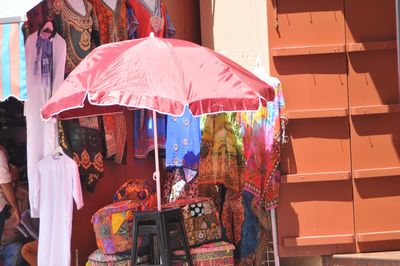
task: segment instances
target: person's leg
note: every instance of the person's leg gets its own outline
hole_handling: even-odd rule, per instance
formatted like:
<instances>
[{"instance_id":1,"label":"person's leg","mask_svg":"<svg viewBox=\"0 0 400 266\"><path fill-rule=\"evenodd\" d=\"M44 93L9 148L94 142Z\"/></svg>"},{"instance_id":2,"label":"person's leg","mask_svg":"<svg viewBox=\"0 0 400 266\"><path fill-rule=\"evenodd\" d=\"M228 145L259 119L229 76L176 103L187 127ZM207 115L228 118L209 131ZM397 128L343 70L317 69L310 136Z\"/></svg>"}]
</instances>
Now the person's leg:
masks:
<instances>
[{"instance_id":1,"label":"person's leg","mask_svg":"<svg viewBox=\"0 0 400 266\"><path fill-rule=\"evenodd\" d=\"M26 243L22 248L21 253L23 258L28 262L30 266L37 266L37 260L38 244L38 240L34 240L34 241Z\"/></svg>"},{"instance_id":2,"label":"person's leg","mask_svg":"<svg viewBox=\"0 0 400 266\"><path fill-rule=\"evenodd\" d=\"M26 265L26 264L21 254L21 249L23 244L20 242L13 242L4 246L3 251L3 257L4 263L3 261L3 266L19 266Z\"/></svg>"}]
</instances>

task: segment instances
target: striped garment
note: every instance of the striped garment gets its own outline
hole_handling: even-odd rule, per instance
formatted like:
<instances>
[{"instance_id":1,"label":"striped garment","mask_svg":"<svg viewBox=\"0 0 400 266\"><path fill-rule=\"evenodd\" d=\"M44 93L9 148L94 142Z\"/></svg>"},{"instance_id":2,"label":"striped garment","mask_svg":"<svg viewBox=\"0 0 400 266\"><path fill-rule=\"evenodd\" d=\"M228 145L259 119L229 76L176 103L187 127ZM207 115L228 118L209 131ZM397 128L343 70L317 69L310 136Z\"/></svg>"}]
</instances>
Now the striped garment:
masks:
<instances>
[{"instance_id":1,"label":"striped garment","mask_svg":"<svg viewBox=\"0 0 400 266\"><path fill-rule=\"evenodd\" d=\"M21 28L23 23L10 23L6 24L0 24L0 102L11 96L13 96L20 100L27 100L26 71L25 54L23 34Z\"/></svg>"}]
</instances>

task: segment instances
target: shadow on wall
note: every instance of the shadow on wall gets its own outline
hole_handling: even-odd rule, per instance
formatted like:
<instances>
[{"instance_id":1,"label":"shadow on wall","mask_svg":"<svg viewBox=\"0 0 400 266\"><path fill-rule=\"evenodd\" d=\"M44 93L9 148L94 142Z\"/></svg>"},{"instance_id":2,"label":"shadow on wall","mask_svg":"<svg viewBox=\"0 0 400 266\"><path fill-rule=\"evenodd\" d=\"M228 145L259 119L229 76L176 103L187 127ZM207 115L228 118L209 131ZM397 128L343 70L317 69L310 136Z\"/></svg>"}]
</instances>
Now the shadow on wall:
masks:
<instances>
[{"instance_id":1,"label":"shadow on wall","mask_svg":"<svg viewBox=\"0 0 400 266\"><path fill-rule=\"evenodd\" d=\"M201 0L200 5L200 13L202 14L201 25L201 29L205 29L201 31L201 44L206 47L210 49L214 50L215 48L214 34L213 31L215 23L216 5L216 0ZM203 19L206 18L208 19Z\"/></svg>"}]
</instances>

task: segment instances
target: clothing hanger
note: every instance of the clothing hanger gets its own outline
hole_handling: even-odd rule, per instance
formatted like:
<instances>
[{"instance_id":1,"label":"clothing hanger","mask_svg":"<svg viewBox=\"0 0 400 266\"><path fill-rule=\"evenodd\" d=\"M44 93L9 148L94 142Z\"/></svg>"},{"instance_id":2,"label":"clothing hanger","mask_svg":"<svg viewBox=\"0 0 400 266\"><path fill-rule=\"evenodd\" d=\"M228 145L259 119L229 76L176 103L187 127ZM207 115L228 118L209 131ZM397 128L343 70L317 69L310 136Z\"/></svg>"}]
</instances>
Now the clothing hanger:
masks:
<instances>
[{"instance_id":1,"label":"clothing hanger","mask_svg":"<svg viewBox=\"0 0 400 266\"><path fill-rule=\"evenodd\" d=\"M50 38L54 37L55 33L56 33L54 29L53 21L49 20L42 26L38 32L42 37L51 39Z\"/></svg>"},{"instance_id":2,"label":"clothing hanger","mask_svg":"<svg viewBox=\"0 0 400 266\"><path fill-rule=\"evenodd\" d=\"M56 146L54 150L52 152L52 156L55 157L59 157L64 155L64 152L61 146L59 145L57 146Z\"/></svg>"}]
</instances>

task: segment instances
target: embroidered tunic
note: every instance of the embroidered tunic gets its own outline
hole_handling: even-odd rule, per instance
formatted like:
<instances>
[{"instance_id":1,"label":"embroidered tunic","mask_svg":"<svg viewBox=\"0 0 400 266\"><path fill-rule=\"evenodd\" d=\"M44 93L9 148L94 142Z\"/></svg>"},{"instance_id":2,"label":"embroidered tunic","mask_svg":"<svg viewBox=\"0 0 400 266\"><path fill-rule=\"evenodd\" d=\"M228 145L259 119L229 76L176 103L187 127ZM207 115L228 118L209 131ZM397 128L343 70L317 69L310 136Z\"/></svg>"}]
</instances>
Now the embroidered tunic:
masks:
<instances>
[{"instance_id":1,"label":"embroidered tunic","mask_svg":"<svg viewBox=\"0 0 400 266\"><path fill-rule=\"evenodd\" d=\"M80 178L87 191L94 192L98 179L102 177L104 169L103 162L101 136L99 121L99 117L90 117L86 118L63 120L59 124L59 132L60 144L67 155L74 159L79 168Z\"/></svg>"},{"instance_id":2,"label":"embroidered tunic","mask_svg":"<svg viewBox=\"0 0 400 266\"><path fill-rule=\"evenodd\" d=\"M89 54L94 47L94 43L97 47L99 44L98 33L99 29L97 17L92 5L86 1L84 1L86 13L82 15L73 8L68 2L68 0L58 0L53 3L55 13L54 22L56 31L64 38L66 42L67 52L65 72L66 77L81 61L85 57Z\"/></svg>"},{"instance_id":3,"label":"embroidered tunic","mask_svg":"<svg viewBox=\"0 0 400 266\"><path fill-rule=\"evenodd\" d=\"M131 39L148 37L152 31L156 37L174 38L175 30L167 15L167 11L163 1L161 0L154 0L154 5L153 9L145 0L127 0L127 7L128 31L128 38ZM152 116L152 112L147 110L134 110L134 158L145 158L150 151L154 149L153 133ZM158 140L159 148L165 148L166 138L166 115L157 114L158 132Z\"/></svg>"},{"instance_id":4,"label":"embroidered tunic","mask_svg":"<svg viewBox=\"0 0 400 266\"><path fill-rule=\"evenodd\" d=\"M103 0L89 0L94 8L98 18L100 39L100 44L104 44L126 40L127 36L126 6L124 0L116 0L115 8L113 9ZM103 118L105 140L106 152L106 158L110 158L113 157L115 162L121 164L123 160L126 142L126 123L124 114L114 114L110 115L104 115Z\"/></svg>"},{"instance_id":5,"label":"embroidered tunic","mask_svg":"<svg viewBox=\"0 0 400 266\"><path fill-rule=\"evenodd\" d=\"M128 34L130 39L135 38L141 38L148 37L151 31L157 37L173 38L175 35L175 30L171 22L170 22L164 2L165 1L159 0L154 0L155 4L154 11L145 0L128 0L127 5L130 12L128 12L129 21L130 21L128 28Z\"/></svg>"},{"instance_id":6,"label":"embroidered tunic","mask_svg":"<svg viewBox=\"0 0 400 266\"><path fill-rule=\"evenodd\" d=\"M94 8L97 15L99 26L100 44L104 44L113 42L122 41L127 39L127 30L126 9L125 0L116 0L116 5L114 10L102 0L89 0Z\"/></svg>"}]
</instances>

